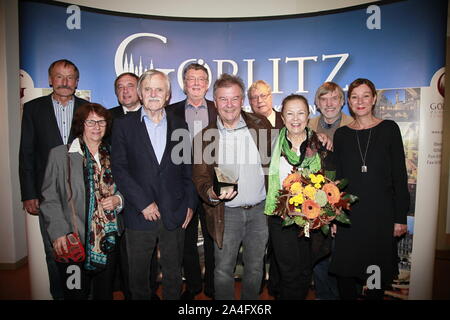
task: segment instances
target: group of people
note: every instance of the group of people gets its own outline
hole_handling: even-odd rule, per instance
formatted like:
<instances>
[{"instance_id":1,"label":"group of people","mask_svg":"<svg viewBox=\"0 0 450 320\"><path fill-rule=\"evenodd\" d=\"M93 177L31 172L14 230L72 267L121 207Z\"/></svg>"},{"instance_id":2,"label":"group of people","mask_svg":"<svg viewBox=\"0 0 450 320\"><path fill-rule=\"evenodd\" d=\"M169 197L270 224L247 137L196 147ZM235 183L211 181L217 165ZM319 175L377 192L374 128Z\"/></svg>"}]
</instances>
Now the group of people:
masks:
<instances>
[{"instance_id":1,"label":"group of people","mask_svg":"<svg viewBox=\"0 0 450 320\"><path fill-rule=\"evenodd\" d=\"M267 289L276 299L305 299L314 276L317 299L357 299L360 286L368 278L367 267L374 264L381 269L381 287L369 290L367 297L381 298L384 290L398 273L396 238L406 233L406 218L409 202L403 146L399 129L395 122L376 118L374 112L377 95L373 82L360 78L350 84L347 96L351 117L341 112L346 99L342 88L332 82L326 82L317 90L315 103L321 114L309 120L309 104L304 96L293 94L284 98L280 112L273 109L271 86L261 80L254 82L246 92L253 112L244 112L245 86L239 77L223 73L213 84L213 102L205 98L210 82L207 68L194 62L183 70L185 100L170 105L171 83L166 73L149 69L139 77L132 73L120 74L114 82L114 89L120 105L109 110L97 103L90 103L75 96L80 74L75 64L65 59L56 61L49 67L48 78L53 91L50 95L32 100L24 105L19 160L19 169L23 206L28 213L38 215L45 249L51 293L54 299L112 299L118 281L126 299L159 299L157 277L161 269L162 300L192 299L203 290L206 296L220 300L235 299L234 273L241 246L244 271L242 275L241 299L258 299L264 282L266 258L269 263ZM348 192L359 196L359 202L351 207L351 226L333 224L330 236L312 230L310 237L300 237L297 225L285 226L276 211L279 186L293 169L336 170L336 178L349 178ZM69 251L65 235L77 232L85 250L85 260L67 263L55 260L55 255L63 255ZM216 190L215 182L218 171L233 179L237 187ZM205 270L203 278L197 245L199 222L203 236ZM68 286L69 266L79 267L81 277L79 286Z\"/></svg>"}]
</instances>

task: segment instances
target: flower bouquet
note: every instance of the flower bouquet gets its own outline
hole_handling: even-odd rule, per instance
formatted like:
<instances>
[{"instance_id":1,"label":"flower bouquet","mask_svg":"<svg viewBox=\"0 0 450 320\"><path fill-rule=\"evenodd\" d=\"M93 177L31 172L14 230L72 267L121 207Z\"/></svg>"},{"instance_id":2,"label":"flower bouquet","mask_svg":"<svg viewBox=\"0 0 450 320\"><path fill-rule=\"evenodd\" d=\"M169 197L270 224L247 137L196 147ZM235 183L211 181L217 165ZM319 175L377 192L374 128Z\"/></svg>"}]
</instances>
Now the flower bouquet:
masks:
<instances>
[{"instance_id":1,"label":"flower bouquet","mask_svg":"<svg viewBox=\"0 0 450 320\"><path fill-rule=\"evenodd\" d=\"M326 171L319 171L314 174L307 169L300 171L295 170L284 179L278 198L277 206L275 213L283 219L283 226L288 226L295 223L302 228L301 235L309 236L309 230L320 229L326 236L329 232L329 224L335 219L340 222L346 224L351 224L344 210L350 210L350 204L354 203L358 198L355 196L341 191L347 184L347 180L334 181L334 172Z\"/></svg>"}]
</instances>

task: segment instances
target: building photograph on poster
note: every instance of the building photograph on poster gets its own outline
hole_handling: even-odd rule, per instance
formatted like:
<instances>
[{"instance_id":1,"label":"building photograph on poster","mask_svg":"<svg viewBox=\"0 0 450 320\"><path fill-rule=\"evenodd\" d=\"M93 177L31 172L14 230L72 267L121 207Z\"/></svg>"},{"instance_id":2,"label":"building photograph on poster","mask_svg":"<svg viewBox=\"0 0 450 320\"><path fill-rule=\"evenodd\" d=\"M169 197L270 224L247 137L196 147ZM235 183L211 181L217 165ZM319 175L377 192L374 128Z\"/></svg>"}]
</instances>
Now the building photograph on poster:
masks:
<instances>
[{"instance_id":1,"label":"building photograph on poster","mask_svg":"<svg viewBox=\"0 0 450 320\"><path fill-rule=\"evenodd\" d=\"M202 108L215 99L214 85L225 73L242 79L243 95L239 110L245 116L252 113L251 99L266 103L279 112L284 98L293 94L306 98L310 118L320 116L315 93L324 82L332 81L343 88L342 113L350 115L347 93L350 85L356 78L367 78L375 84L377 91L374 115L378 118L395 122L400 129L404 150L410 204L407 214L407 233L397 240L399 276L384 291L384 300L431 299L433 294L433 277L436 243L434 230L437 226L442 151L445 69L445 42L448 1L434 0L429 3L419 0L385 1L377 3L362 1L350 6L334 5L316 10L269 16L203 17L160 15L147 12L122 11L112 6L100 7L87 5L82 1L55 1L15 0L17 4L17 47L20 94L17 104L8 104L17 111L15 133L17 149L20 144L20 123L25 103L46 95L50 96L57 88L48 84L52 76L48 66L54 61L66 59L74 63L79 70L74 96L110 109L118 105L119 91L133 92L145 107L145 96L139 91L145 79L129 84L128 88L116 86L117 77L125 72L136 79L154 69L171 84L164 106L182 102L185 106L185 120L199 115L187 92L192 86L202 91ZM35 243L43 244L38 216L23 215L24 232L14 238L22 239L20 258L29 260L27 265L40 270L29 270L31 292L26 299L52 299L48 287L54 285L47 277L47 264L44 252L39 255L28 254L27 250ZM199 257L195 272L202 282L190 293L191 277L186 267L183 271L182 296L198 299L214 299L214 292L204 290L207 264L205 245L205 228L198 222L197 248ZM271 268L276 262L269 242L264 264L261 298L270 300L279 298ZM162 272L161 253L158 247L152 259L152 282L156 273L157 289L151 289L152 297L162 298L164 277ZM240 246L232 272L239 296L244 285L246 250ZM144 211L132 196L124 197L124 228L135 227L126 207ZM312 275L307 299L319 299L320 279ZM150 130L147 125L137 142L150 140L149 146L156 155ZM262 80L270 86L257 94L251 91L251 86L258 80ZM211 121L209 111L201 114L201 121L222 125L220 114ZM205 210L216 205L209 194L198 200ZM185 77L185 67L193 63L199 65L193 76ZM115 290L114 299L129 299L131 292ZM367 284L362 279L358 299L366 299ZM21 181L16 181L14 193L20 198ZM216 236L218 225L208 224L207 229ZM238 207L252 210L254 203L241 203ZM337 292L336 276L325 273L333 282ZM23 214L21 199L16 199L15 204ZM145 109L141 108L141 123L145 123ZM221 207L227 207L227 201L218 200ZM408 19L398 19L407 13ZM168 120L173 115L167 110Z\"/></svg>"}]
</instances>

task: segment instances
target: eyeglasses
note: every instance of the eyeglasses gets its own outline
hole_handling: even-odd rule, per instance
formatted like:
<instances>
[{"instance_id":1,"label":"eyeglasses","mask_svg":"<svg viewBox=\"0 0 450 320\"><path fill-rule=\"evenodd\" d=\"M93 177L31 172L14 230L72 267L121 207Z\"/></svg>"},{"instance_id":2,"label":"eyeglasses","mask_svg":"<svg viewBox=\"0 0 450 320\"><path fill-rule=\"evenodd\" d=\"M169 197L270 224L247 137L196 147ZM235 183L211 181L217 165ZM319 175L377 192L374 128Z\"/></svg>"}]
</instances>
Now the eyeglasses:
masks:
<instances>
[{"instance_id":1,"label":"eyeglasses","mask_svg":"<svg viewBox=\"0 0 450 320\"><path fill-rule=\"evenodd\" d=\"M85 120L85 123L87 127L95 127L96 123L97 124L101 127L105 127L107 125L107 121L105 120L97 120L99 121L93 120Z\"/></svg>"},{"instance_id":2,"label":"eyeglasses","mask_svg":"<svg viewBox=\"0 0 450 320\"><path fill-rule=\"evenodd\" d=\"M256 96L252 96L248 98L252 101L257 101L259 97L260 98L263 100L266 100L270 95L270 93L266 94L261 94Z\"/></svg>"},{"instance_id":3,"label":"eyeglasses","mask_svg":"<svg viewBox=\"0 0 450 320\"><path fill-rule=\"evenodd\" d=\"M186 78L186 81L191 83L195 83L197 81L200 83L204 83L208 80L205 78L199 78L189 77L191 78Z\"/></svg>"},{"instance_id":4,"label":"eyeglasses","mask_svg":"<svg viewBox=\"0 0 450 320\"><path fill-rule=\"evenodd\" d=\"M221 97L217 98L217 100L221 105L225 105L229 103L233 105L236 105L241 103L241 97L239 96L235 96L237 97L232 97L231 99L223 97Z\"/></svg>"}]
</instances>

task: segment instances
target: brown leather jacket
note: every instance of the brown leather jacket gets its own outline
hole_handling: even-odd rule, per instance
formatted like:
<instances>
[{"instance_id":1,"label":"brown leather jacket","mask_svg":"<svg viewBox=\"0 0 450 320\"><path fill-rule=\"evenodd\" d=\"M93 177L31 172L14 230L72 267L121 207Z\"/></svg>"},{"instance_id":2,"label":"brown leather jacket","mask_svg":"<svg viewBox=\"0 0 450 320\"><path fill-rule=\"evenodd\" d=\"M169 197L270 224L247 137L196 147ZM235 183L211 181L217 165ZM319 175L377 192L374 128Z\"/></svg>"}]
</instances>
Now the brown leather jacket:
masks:
<instances>
[{"instance_id":1,"label":"brown leather jacket","mask_svg":"<svg viewBox=\"0 0 450 320\"><path fill-rule=\"evenodd\" d=\"M217 244L220 249L223 245L224 223L224 204L222 201L218 202L211 202L207 194L208 189L213 186L213 177L214 167L217 167L217 154L213 151L211 155L215 161L208 163L203 155L200 162L198 151L200 150L196 150L197 157L194 156L193 177L194 184L200 197L202 198L206 216L207 227L208 231ZM268 172L268 168L270 164L271 148L271 141L277 137L278 130L273 131L270 122L264 117L252 113L240 112L249 129L255 130L256 136L252 135L257 146L260 154L263 169ZM201 154L204 155L205 148L212 150L218 150L218 142L216 138L211 141L206 141L202 138L207 130L212 129L217 130L217 122L213 122L194 138L194 147L201 145ZM267 189L268 177L266 173L265 178L266 189Z\"/></svg>"}]
</instances>

